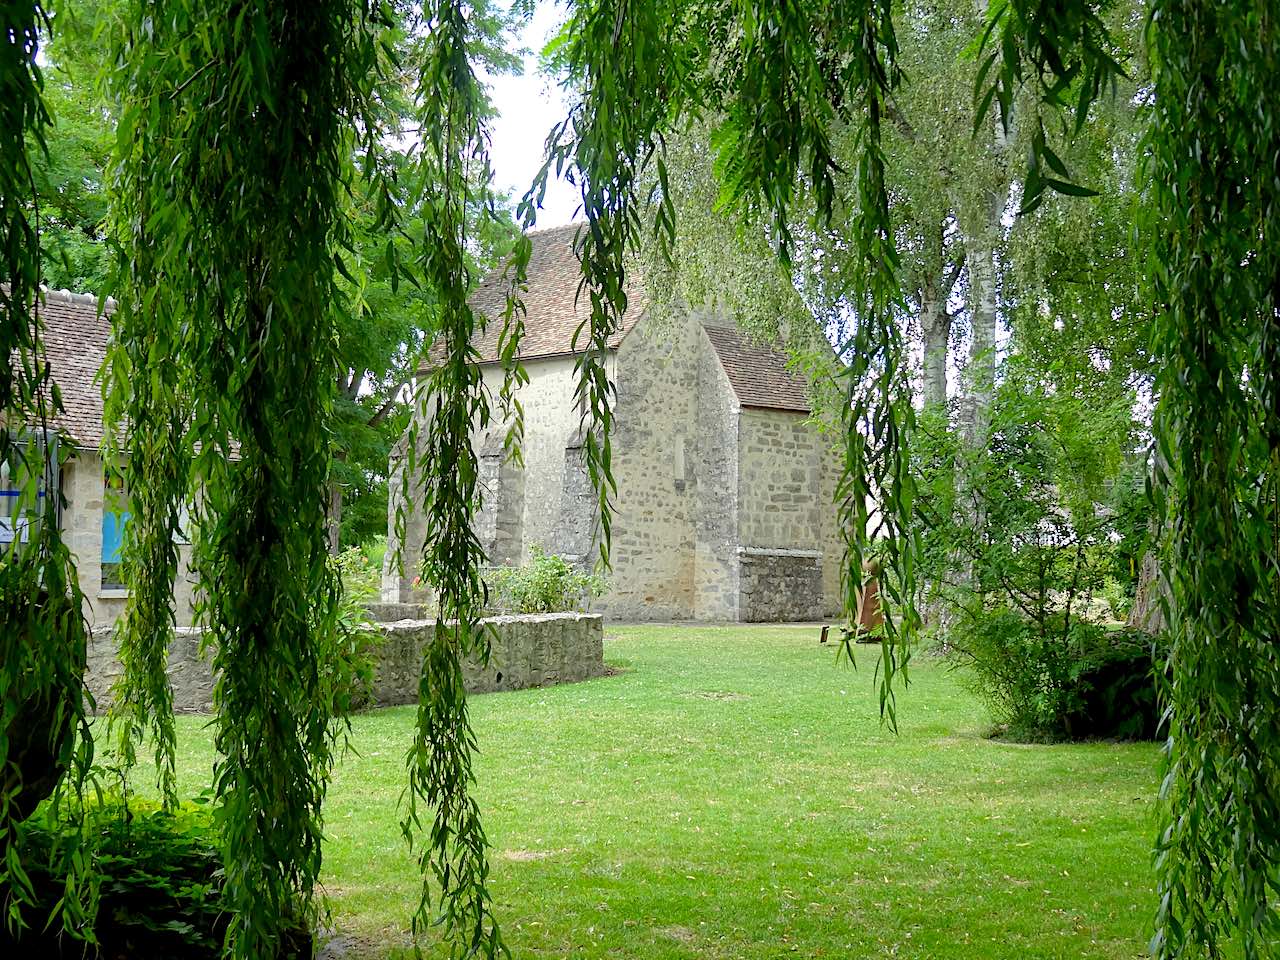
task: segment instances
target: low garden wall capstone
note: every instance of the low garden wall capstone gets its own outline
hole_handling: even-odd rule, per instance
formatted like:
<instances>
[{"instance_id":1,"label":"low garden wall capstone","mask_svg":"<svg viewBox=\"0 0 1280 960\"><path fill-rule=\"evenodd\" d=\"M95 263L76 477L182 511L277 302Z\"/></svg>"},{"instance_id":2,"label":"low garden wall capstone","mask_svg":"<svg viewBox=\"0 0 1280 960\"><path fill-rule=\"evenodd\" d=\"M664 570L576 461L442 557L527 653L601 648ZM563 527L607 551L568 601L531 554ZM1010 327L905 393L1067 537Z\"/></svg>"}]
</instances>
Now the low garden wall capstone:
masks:
<instances>
[{"instance_id":1,"label":"low garden wall capstone","mask_svg":"<svg viewBox=\"0 0 1280 960\"><path fill-rule=\"evenodd\" d=\"M604 675L603 648L603 618L598 615L574 613L492 617L484 622L493 627L491 660L486 667L472 661L464 664L465 685L471 694L521 689L583 680ZM434 631L435 621L406 619L372 625L383 634L375 655L376 665L369 706L390 706L416 703L423 651ZM179 628L170 650L168 673L173 688L175 712L203 713L212 711L214 679L210 654L200 655L201 631L197 628ZM121 673L112 628L94 629L89 642L86 681L100 711L108 707L110 688Z\"/></svg>"}]
</instances>

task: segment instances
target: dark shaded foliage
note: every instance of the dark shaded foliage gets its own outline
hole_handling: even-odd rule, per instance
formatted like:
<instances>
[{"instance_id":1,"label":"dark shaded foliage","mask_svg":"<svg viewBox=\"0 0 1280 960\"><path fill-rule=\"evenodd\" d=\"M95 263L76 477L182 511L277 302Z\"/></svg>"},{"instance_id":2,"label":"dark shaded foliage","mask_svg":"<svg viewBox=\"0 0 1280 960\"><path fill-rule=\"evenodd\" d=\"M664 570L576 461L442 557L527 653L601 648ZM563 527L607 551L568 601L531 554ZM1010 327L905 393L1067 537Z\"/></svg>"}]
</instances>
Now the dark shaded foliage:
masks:
<instances>
[{"instance_id":1,"label":"dark shaded foliage","mask_svg":"<svg viewBox=\"0 0 1280 960\"><path fill-rule=\"evenodd\" d=\"M92 844L99 907L90 929L81 932L92 944L64 936L59 928L45 929L44 921L64 893L66 864L61 852L81 836L82 824L60 818L58 809L49 809L30 824L22 843L22 856L30 866L35 901L22 907L25 928L0 934L0 948L28 960L83 957L97 951L101 960L218 960L232 914L225 896L219 837L215 818L208 808L187 803L170 811L133 797L127 804L115 795L85 811L83 828ZM311 932L297 926L287 931L277 960L311 957Z\"/></svg>"}]
</instances>

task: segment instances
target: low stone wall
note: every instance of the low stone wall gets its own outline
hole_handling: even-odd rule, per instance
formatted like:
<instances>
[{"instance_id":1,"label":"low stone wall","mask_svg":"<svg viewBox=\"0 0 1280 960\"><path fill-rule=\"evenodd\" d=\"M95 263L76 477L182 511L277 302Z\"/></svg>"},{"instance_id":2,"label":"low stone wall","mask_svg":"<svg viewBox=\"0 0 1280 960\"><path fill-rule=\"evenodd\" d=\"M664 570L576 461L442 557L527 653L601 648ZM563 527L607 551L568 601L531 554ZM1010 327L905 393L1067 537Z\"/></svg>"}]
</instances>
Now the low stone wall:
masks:
<instances>
[{"instance_id":1,"label":"low stone wall","mask_svg":"<svg viewBox=\"0 0 1280 960\"><path fill-rule=\"evenodd\" d=\"M491 659L486 668L475 662L464 663L465 684L470 693L497 692L583 680L604 675L603 648L603 618L598 615L564 613L528 616L495 617L483 622L493 627ZM373 707L416 703L424 646L430 641L435 623L423 620L404 620L375 624L383 635L371 697ZM201 632L194 628L179 628L170 652L168 672L174 693L174 710L183 713L206 713L212 710L214 678L209 655L200 655ZM121 673L111 629L94 630L88 650L87 683L101 711L108 705L110 688Z\"/></svg>"},{"instance_id":2,"label":"low stone wall","mask_svg":"<svg viewBox=\"0 0 1280 960\"><path fill-rule=\"evenodd\" d=\"M167 672L172 686L175 711L183 713L206 713L212 711L214 679L211 664L211 654L203 657L200 652L202 630L190 627L182 627L177 629L170 651ZM93 629L88 643L86 677L87 686L94 697L99 711L105 710L110 702L109 691L123 670L117 658L113 626Z\"/></svg>"},{"instance_id":3,"label":"low stone wall","mask_svg":"<svg viewBox=\"0 0 1280 960\"><path fill-rule=\"evenodd\" d=\"M484 622L492 627L490 663L486 668L472 661L463 665L467 691L474 693L521 689L582 680L603 675L603 619L599 615L563 613L540 615L493 617ZM423 650L436 627L433 621L404 621L379 624L384 634L372 697L379 706L417 703Z\"/></svg>"},{"instance_id":4,"label":"low stone wall","mask_svg":"<svg viewBox=\"0 0 1280 960\"><path fill-rule=\"evenodd\" d=\"M822 552L755 548L739 548L740 619L749 622L776 622L822 620L824 613Z\"/></svg>"},{"instance_id":5,"label":"low stone wall","mask_svg":"<svg viewBox=\"0 0 1280 960\"><path fill-rule=\"evenodd\" d=\"M366 610L370 620L377 623L406 620L427 620L432 619L430 605L425 603L393 602L378 601L366 604Z\"/></svg>"}]
</instances>

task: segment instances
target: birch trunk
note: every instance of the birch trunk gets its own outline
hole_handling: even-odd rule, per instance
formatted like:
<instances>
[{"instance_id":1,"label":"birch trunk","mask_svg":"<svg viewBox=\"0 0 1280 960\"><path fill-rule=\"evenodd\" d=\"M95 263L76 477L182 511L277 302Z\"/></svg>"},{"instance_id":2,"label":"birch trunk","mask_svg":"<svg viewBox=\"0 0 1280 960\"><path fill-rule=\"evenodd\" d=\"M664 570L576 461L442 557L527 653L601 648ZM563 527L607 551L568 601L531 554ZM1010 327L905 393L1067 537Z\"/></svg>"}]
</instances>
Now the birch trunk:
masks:
<instances>
[{"instance_id":1,"label":"birch trunk","mask_svg":"<svg viewBox=\"0 0 1280 960\"><path fill-rule=\"evenodd\" d=\"M993 226L999 230L998 218L995 224L988 223L974 236L967 238L970 299L971 339L967 370L968 391L964 429L965 438L970 448L986 447L989 424L989 412L995 381L995 347L998 317L996 284L997 277L995 244L991 240ZM992 209L998 205L993 200Z\"/></svg>"},{"instance_id":2,"label":"birch trunk","mask_svg":"<svg viewBox=\"0 0 1280 960\"><path fill-rule=\"evenodd\" d=\"M923 399L926 407L945 405L947 398L947 355L950 336L951 318L946 309L945 292L936 292L936 288L926 287L921 300L921 325L923 340Z\"/></svg>"}]
</instances>

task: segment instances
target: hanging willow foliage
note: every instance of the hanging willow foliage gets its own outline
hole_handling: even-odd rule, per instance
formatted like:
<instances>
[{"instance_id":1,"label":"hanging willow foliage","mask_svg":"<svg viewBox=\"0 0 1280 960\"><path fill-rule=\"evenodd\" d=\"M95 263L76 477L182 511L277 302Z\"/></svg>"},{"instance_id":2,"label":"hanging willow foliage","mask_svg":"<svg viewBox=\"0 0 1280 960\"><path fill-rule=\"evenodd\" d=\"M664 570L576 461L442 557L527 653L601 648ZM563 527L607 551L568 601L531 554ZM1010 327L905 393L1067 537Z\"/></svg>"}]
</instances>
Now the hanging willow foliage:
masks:
<instances>
[{"instance_id":1,"label":"hanging willow foliage","mask_svg":"<svg viewBox=\"0 0 1280 960\"><path fill-rule=\"evenodd\" d=\"M1154 120L1147 137L1147 183L1151 198L1145 232L1155 314L1154 351L1158 359L1157 484L1166 517L1171 646L1167 670L1168 730L1157 863L1161 898L1154 946L1159 957L1220 956L1229 943L1238 943L1247 959L1275 956L1280 937L1280 561L1280 109L1273 86L1280 71L1280 10L1269 0L1212 4L1161 0L1152 5L1148 42L1155 76Z\"/></svg>"},{"instance_id":2,"label":"hanging willow foliage","mask_svg":"<svg viewBox=\"0 0 1280 960\"><path fill-rule=\"evenodd\" d=\"M468 225L479 232L499 220L488 185L492 178L487 151L486 100L469 58L479 39L466 3L456 0L424 3L417 98L424 148L420 163L422 236L418 239L417 271L440 298L435 368L420 384L415 403L428 415L411 430L406 485L418 480L413 496L430 521L423 549L422 578L437 595L437 619L420 678L416 736L408 755L410 787L403 829L407 841L418 846L424 882L413 924L415 939L431 924L442 925L454 956L493 955L505 952L487 888L487 843L474 795L471 756L477 746L467 711L463 659L489 660L490 635L479 621L486 599L480 570L487 560L472 523L482 497L471 430L488 427L493 413L472 342L480 322L467 303L473 280L467 265ZM508 454L518 457L522 418L513 392L525 378L517 357L524 308L519 299L529 254L529 241L520 240L510 262L510 283L499 348L505 374L498 407L506 419Z\"/></svg>"},{"instance_id":3,"label":"hanging willow foliage","mask_svg":"<svg viewBox=\"0 0 1280 960\"><path fill-rule=\"evenodd\" d=\"M1233 0L1213 5L1186 0L1153 1L1145 34L1155 82L1142 176L1149 199L1140 223L1153 319L1152 349L1157 376L1155 497L1164 519L1164 565L1171 644L1163 675L1167 731L1156 859L1160 896L1152 950L1159 958L1215 957L1238 947L1249 960L1275 956L1280 929L1280 761L1280 362L1280 116L1273 88L1280 62L1280 16L1270 0ZM1077 123L1121 68L1110 57L1098 5L1012 0L993 7L991 35L1000 35L1000 63L989 91L980 75L975 96L984 104L1031 77L1047 107L1073 107ZM1041 137L1032 155L1029 182L1041 161L1054 166Z\"/></svg>"},{"instance_id":4,"label":"hanging willow foliage","mask_svg":"<svg viewBox=\"0 0 1280 960\"><path fill-rule=\"evenodd\" d=\"M314 920L313 891L321 863L321 807L333 758L330 708L320 660L335 629L336 579L327 563L324 524L329 472L329 420L336 369L334 320L342 301L332 278L345 236L342 212L359 134L372 137L377 125L363 124L378 69L385 12L360 0L248 3L239 0L133 1L112 84L120 104L114 187L116 233L121 243L115 344L110 355L111 415L128 436L121 448L135 510L125 557L132 600L120 637L125 676L118 691L127 752L149 718L156 738L162 785L172 797L173 721L164 670L172 627L172 581L178 567L174 536L183 499L194 494L194 566L200 585L196 612L217 670L215 785L222 823L226 896L235 909L228 937L231 957L275 957L286 931Z\"/></svg>"},{"instance_id":5,"label":"hanging willow foliage","mask_svg":"<svg viewBox=\"0 0 1280 960\"><path fill-rule=\"evenodd\" d=\"M234 956L270 957L290 919L309 920L320 857L320 807L332 757L328 709L318 674L321 640L331 632L336 585L324 562L323 528L333 356L334 262L344 240L340 208L352 158L376 72L381 13L358 1L131 0L115 84L121 103L116 188L121 304L110 376L136 512L126 556L134 599L121 638L126 674L118 693L127 753L151 725L164 789L172 795L173 735L164 676L178 503L193 492L200 609L220 669L217 786L223 808ZM1277 384L1275 177L1276 124L1264 84L1277 68L1275 14L1265 3L1241 0L1218 7L1161 0L1151 30L1159 107L1151 145L1159 350L1168 370L1160 416L1171 508L1176 637L1170 665L1171 745L1161 872L1166 896L1157 946L1174 957L1238 934L1251 956L1264 956L1274 932L1276 662ZM675 227L662 152L663 127L693 116L713 122L723 200L767 214L781 254L789 255L793 209L811 198L821 232L834 202L830 128L849 123L859 134L857 246L864 260L851 279L847 445L841 509L850 549L845 582L851 599L872 520L880 524L890 551L888 677L913 626L912 491L904 454L912 416L903 388L902 346L892 322L897 289L878 128L896 78L891 4L584 0L575 6L562 54L582 93L569 118L551 134L548 163L524 208L525 220L552 169L576 169L588 222L577 243L590 308L578 390L592 424L586 452L608 534L611 395L602 350L627 307L626 253L638 237L643 168L654 163L659 232L669 240ZM443 356L422 400L435 414L412 444L432 525L423 572L438 592L440 619L424 663L406 835L431 822L420 860L439 897L426 884L414 927L441 921L460 955L502 950L486 886L485 841L471 787L469 728L460 659L488 651L479 623L481 553L471 523L478 495L471 431L492 417L469 343L477 321L467 307L465 211L488 176L482 103L468 59L468 4L440 0L424 5L420 96L426 157L435 172L420 200L425 227L418 269L441 292ZM5 6L3 131L4 349L33 365L1 383L6 419L38 399L35 244L20 142L43 124L34 54L39 7ZM992 5L1001 54L986 105L1030 79L1045 105L1086 108L1112 74L1094 5L1014 1ZM14 573L16 586L47 586L51 603L19 608L40 632L62 608L69 639L80 615L69 564L53 545L36 573ZM3 659L6 718L29 676L67 684L74 642L44 660ZM516 443L520 250L503 339L508 370L501 401ZM13 792L6 785L0 826L12 829ZM1033 157L1062 178L1050 152Z\"/></svg>"},{"instance_id":6,"label":"hanging willow foliage","mask_svg":"<svg viewBox=\"0 0 1280 960\"><path fill-rule=\"evenodd\" d=\"M0 515L10 536L0 546L0 890L5 893L5 925L20 923L20 908L34 896L17 844L23 822L41 801L68 788L79 794L90 772L94 752L85 714L90 707L83 684L87 636L75 566L57 528L61 494L55 482L59 455L48 428L62 406L41 351L39 209L29 150L46 151L45 131L51 121L42 101L42 82L37 57L41 35L48 35L50 20L41 4L14 2L0 6L0 217L0 466L6 496L0 499ZM69 933L82 929L94 903L90 858L81 851L65 851L70 870L65 897L55 917Z\"/></svg>"},{"instance_id":7,"label":"hanging willow foliage","mask_svg":"<svg viewBox=\"0 0 1280 960\"><path fill-rule=\"evenodd\" d=\"M588 348L577 360L578 396L600 436L589 433L585 454L598 497L603 529L602 556L607 561L609 527L611 395L604 365L605 347L627 306L627 252L637 248L644 200L650 201L659 242L667 250L677 226L664 157L663 132L704 115L714 121L712 139L723 206L740 206L768 216L774 243L787 263L793 250L792 220L798 207L810 200L817 213L811 228L822 233L834 214L836 166L831 141L836 125L852 124L860 146L856 174L859 211L853 222L860 266L850 278L849 305L856 318L853 335L837 349L846 362L845 461L838 496L847 549L843 580L848 612L856 610L863 555L872 534L885 545L887 610L881 703L893 722L892 681L905 661L917 619L912 604L916 581L912 483L905 446L914 415L910 402L903 339L893 319L899 293L879 131L887 96L899 80L890 2L861 0L823 4L731 2L704 4L678 0L640 4L614 0L585 0L576 5L558 54L580 94L567 119L550 132L545 165L521 206L527 218L551 174L568 168L578 173L586 225L575 246L583 269L579 292L590 300L591 315L580 335ZM652 162L656 186L648 197L637 196L646 166Z\"/></svg>"}]
</instances>

